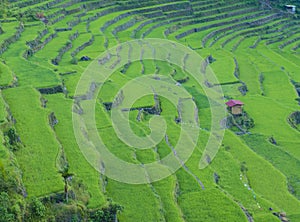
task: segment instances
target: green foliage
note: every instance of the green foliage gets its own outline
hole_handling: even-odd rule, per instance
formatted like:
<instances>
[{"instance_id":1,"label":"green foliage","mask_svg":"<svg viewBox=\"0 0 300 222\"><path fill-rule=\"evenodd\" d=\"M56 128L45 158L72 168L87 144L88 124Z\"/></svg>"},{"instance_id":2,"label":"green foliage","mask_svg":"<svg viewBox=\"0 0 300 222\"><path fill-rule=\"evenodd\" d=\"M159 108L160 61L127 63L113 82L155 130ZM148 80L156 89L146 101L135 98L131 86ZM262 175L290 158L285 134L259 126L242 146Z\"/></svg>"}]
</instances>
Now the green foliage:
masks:
<instances>
[{"instance_id":1,"label":"green foliage","mask_svg":"<svg viewBox=\"0 0 300 222\"><path fill-rule=\"evenodd\" d=\"M45 215L46 208L45 207L41 201L37 198L33 198L30 204L30 206L31 212L33 216L39 218L43 218Z\"/></svg>"},{"instance_id":2,"label":"green foliage","mask_svg":"<svg viewBox=\"0 0 300 222\"><path fill-rule=\"evenodd\" d=\"M299 123L300 125L300 111L295 111L297 112L293 112L288 118L288 121L292 127L296 128L296 129L300 130Z\"/></svg>"},{"instance_id":3,"label":"green foliage","mask_svg":"<svg viewBox=\"0 0 300 222\"><path fill-rule=\"evenodd\" d=\"M84 214L87 213L79 206L75 204L71 205L60 204L56 205L54 203L51 208L52 212L51 213L55 219L55 221L71 221L73 222L82 221L85 216L88 216Z\"/></svg>"},{"instance_id":4,"label":"green foliage","mask_svg":"<svg viewBox=\"0 0 300 222\"><path fill-rule=\"evenodd\" d=\"M9 8L9 2L6 0L0 0L0 18L6 18L9 13L8 6Z\"/></svg>"},{"instance_id":5,"label":"green foliage","mask_svg":"<svg viewBox=\"0 0 300 222\"><path fill-rule=\"evenodd\" d=\"M11 222L15 221L15 217L14 214L11 213L11 203L9 197L9 195L5 192L1 192L0 195L0 216L1 214L0 221L3 222Z\"/></svg>"},{"instance_id":6,"label":"green foliage","mask_svg":"<svg viewBox=\"0 0 300 222\"><path fill-rule=\"evenodd\" d=\"M72 57L71 62L71 64L76 65L78 64L78 59L76 57Z\"/></svg>"},{"instance_id":7,"label":"green foliage","mask_svg":"<svg viewBox=\"0 0 300 222\"><path fill-rule=\"evenodd\" d=\"M116 220L117 214L121 212L123 209L123 207L118 204L117 204L110 202L108 206L101 209L99 209L93 212L91 212L91 217L90 221L93 222L113 222Z\"/></svg>"},{"instance_id":8,"label":"green foliage","mask_svg":"<svg viewBox=\"0 0 300 222\"><path fill-rule=\"evenodd\" d=\"M245 129L243 130L248 130L254 127L255 126L254 119L250 117L248 113L244 111L241 115L233 115L228 117L227 120L227 126L230 128L237 126L238 126L240 130L240 128ZM235 130L239 130L235 128L234 128L232 129Z\"/></svg>"},{"instance_id":9,"label":"green foliage","mask_svg":"<svg viewBox=\"0 0 300 222\"><path fill-rule=\"evenodd\" d=\"M68 194L69 196L68 191L69 187L68 186L68 180L71 179L74 174L70 172L69 171L69 165L67 161L66 161L64 165L63 165L61 170L59 170L59 172L63 178L65 186L64 185L65 199L67 203L68 201Z\"/></svg>"},{"instance_id":10,"label":"green foliage","mask_svg":"<svg viewBox=\"0 0 300 222\"><path fill-rule=\"evenodd\" d=\"M31 22L38 21L37 13L40 11L37 9L29 8L28 10L24 11L19 10L13 14L11 15L14 17L18 20L24 22Z\"/></svg>"},{"instance_id":11,"label":"green foliage","mask_svg":"<svg viewBox=\"0 0 300 222\"><path fill-rule=\"evenodd\" d=\"M288 2L284 0L277 0L275 1L271 1L273 6L276 7L281 7L279 8L284 9L284 7L287 3L293 5L299 6L300 7L299 1L295 0L289 0Z\"/></svg>"},{"instance_id":12,"label":"green foliage","mask_svg":"<svg viewBox=\"0 0 300 222\"><path fill-rule=\"evenodd\" d=\"M7 132L4 132L6 142L5 143L6 147L8 147L13 151L17 151L21 145L20 143L20 141L21 143L20 138L17 134L15 129L13 128L9 128Z\"/></svg>"},{"instance_id":13,"label":"green foliage","mask_svg":"<svg viewBox=\"0 0 300 222\"><path fill-rule=\"evenodd\" d=\"M242 162L241 165L241 171L242 173L246 173L248 170L247 165L246 167L246 162Z\"/></svg>"}]
</instances>

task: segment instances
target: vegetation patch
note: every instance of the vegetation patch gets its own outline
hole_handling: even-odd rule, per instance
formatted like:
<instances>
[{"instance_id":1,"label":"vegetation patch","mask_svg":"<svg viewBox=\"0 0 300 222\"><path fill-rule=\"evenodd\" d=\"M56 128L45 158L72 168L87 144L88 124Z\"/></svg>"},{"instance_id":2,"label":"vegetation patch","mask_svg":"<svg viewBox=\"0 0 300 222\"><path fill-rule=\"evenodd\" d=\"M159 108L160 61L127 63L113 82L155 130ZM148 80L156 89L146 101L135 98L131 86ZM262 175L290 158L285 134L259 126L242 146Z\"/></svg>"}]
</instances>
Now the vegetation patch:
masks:
<instances>
[{"instance_id":1,"label":"vegetation patch","mask_svg":"<svg viewBox=\"0 0 300 222\"><path fill-rule=\"evenodd\" d=\"M289 124L294 128L300 130L299 128L300 120L300 111L296 111L289 115L288 120Z\"/></svg>"}]
</instances>

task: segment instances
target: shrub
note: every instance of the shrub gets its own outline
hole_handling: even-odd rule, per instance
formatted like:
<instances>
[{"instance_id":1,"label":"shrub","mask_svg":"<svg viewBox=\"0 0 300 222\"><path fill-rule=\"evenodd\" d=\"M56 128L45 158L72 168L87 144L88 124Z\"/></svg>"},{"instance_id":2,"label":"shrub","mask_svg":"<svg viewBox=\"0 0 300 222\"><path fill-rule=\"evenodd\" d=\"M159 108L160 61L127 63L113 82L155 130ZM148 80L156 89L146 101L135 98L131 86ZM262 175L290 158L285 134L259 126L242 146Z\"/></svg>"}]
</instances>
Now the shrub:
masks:
<instances>
[{"instance_id":1,"label":"shrub","mask_svg":"<svg viewBox=\"0 0 300 222\"><path fill-rule=\"evenodd\" d=\"M77 65L78 63L78 59L76 57L72 57L71 62L71 64Z\"/></svg>"},{"instance_id":2,"label":"shrub","mask_svg":"<svg viewBox=\"0 0 300 222\"><path fill-rule=\"evenodd\" d=\"M300 111L295 111L297 112L294 112L291 114L290 115L288 118L288 122L293 128L298 129L299 129L298 125L300 124Z\"/></svg>"},{"instance_id":3,"label":"shrub","mask_svg":"<svg viewBox=\"0 0 300 222\"><path fill-rule=\"evenodd\" d=\"M21 143L20 138L17 134L14 128L9 128L7 132L4 132L5 138L5 143L4 143L6 147L8 147L10 150L15 151L19 149L20 141Z\"/></svg>"},{"instance_id":4,"label":"shrub","mask_svg":"<svg viewBox=\"0 0 300 222\"><path fill-rule=\"evenodd\" d=\"M91 212L91 217L90 215L91 221L96 222L100 221L99 222L103 221L108 222L112 222L116 221L117 214L123 210L123 207L117 204L113 203L110 202L108 206L101 209L99 209L93 212Z\"/></svg>"},{"instance_id":5,"label":"shrub","mask_svg":"<svg viewBox=\"0 0 300 222\"><path fill-rule=\"evenodd\" d=\"M11 222L15 221L15 217L14 216L10 211L10 207L11 203L8 194L5 192L1 192L0 195L0 222Z\"/></svg>"},{"instance_id":6,"label":"shrub","mask_svg":"<svg viewBox=\"0 0 300 222\"><path fill-rule=\"evenodd\" d=\"M30 206L31 210L31 214L34 216L36 216L40 218L45 216L45 213L46 209L42 202L37 198L33 198L31 203Z\"/></svg>"}]
</instances>

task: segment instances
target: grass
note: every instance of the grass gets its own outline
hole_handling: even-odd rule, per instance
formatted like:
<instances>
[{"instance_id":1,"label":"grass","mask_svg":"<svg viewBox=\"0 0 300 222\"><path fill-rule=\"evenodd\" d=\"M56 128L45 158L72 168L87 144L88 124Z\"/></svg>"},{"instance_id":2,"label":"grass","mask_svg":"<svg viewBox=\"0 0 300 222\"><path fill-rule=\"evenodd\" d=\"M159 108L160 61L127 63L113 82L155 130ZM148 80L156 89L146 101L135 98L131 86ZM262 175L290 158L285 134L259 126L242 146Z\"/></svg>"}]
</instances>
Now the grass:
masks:
<instances>
[{"instance_id":1,"label":"grass","mask_svg":"<svg viewBox=\"0 0 300 222\"><path fill-rule=\"evenodd\" d=\"M252 135L242 136L248 146L254 151L258 154L263 157L271 163L287 177L288 183L294 191L294 195L298 198L300 193L299 189L298 184L300 180L298 173L300 163L299 159L297 159L293 156L288 153L284 150L284 147L273 145L269 142L268 142L266 137L262 135L254 134Z\"/></svg>"},{"instance_id":2,"label":"grass","mask_svg":"<svg viewBox=\"0 0 300 222\"><path fill-rule=\"evenodd\" d=\"M183 221L183 216L181 211L176 200L176 176L171 176L161 181L154 183L153 185L160 198L161 199L164 211L164 216L167 221L172 221L176 222Z\"/></svg>"},{"instance_id":3,"label":"grass","mask_svg":"<svg viewBox=\"0 0 300 222\"><path fill-rule=\"evenodd\" d=\"M158 201L154 195L149 185L135 185L125 184L115 181L109 180L107 188L108 193L109 193L113 200L117 202L124 207L124 212L119 216L120 220L143 221L152 221L163 220L163 216L159 209L160 209Z\"/></svg>"},{"instance_id":4,"label":"grass","mask_svg":"<svg viewBox=\"0 0 300 222\"><path fill-rule=\"evenodd\" d=\"M14 153L23 172L23 180L29 197L42 196L63 190L63 180L58 172L57 159L63 148L72 173L76 178L82 180L90 195L88 207L93 208L105 206L108 197L125 208L118 219L124 221L246 221L246 216L239 205L244 206L251 214L255 221L279 221L268 208L272 207L276 212L286 211L291 221L299 221L300 197L299 175L300 169L299 133L288 124L287 117L300 108L295 100L297 95L291 80L300 82L299 70L300 66L299 53L290 50L298 41L281 50L277 48L285 39L275 44L266 45L266 40L262 40L255 48L249 48L259 37L275 35L283 32L267 34L263 32L257 32L255 37L246 37L243 32L277 23L278 20L241 30L233 29L210 38L203 47L202 40L210 33L233 24L222 25L189 35L176 41L175 36L187 30L242 18L260 12L261 8L243 14L210 21L183 26L178 23L201 19L210 18L216 14L203 16L199 18L184 17L182 21L159 26L151 31L146 37L167 38L192 47L204 58L210 55L216 59L210 66L217 78L216 84L220 83L226 98L239 99L245 103L244 110L255 120L255 127L251 129L249 135L238 136L227 129L219 151L209 166L201 171L198 167L201 156L204 151L210 133L212 116L210 106L204 90L192 76L180 67L161 61L147 60L132 62L125 73L120 73L121 69L112 74L102 87L97 97L95 122L98 132L110 152L120 159L134 164L149 163L174 154L164 139L151 149L141 150L123 143L112 126L111 112L105 110L102 102L112 102L115 96L124 85L141 76L143 67L146 75L155 73L167 76L177 81L189 77L188 81L180 85L192 96L199 110L198 115L201 128L196 146L191 156L182 168L163 180L148 184L138 185L125 184L108 178L106 187L101 178L100 173L91 166L81 153L74 135L72 123L72 99L78 81L90 62L79 61L77 65L71 64L71 52L94 36L94 42L76 55L77 59L85 55L93 59L106 50L104 41L108 41L108 48L117 45L118 41L112 33L115 28L137 17L141 20L127 29L117 33L120 42L130 41L132 32L141 24L149 19L140 14L122 18L106 28L104 32L100 30L107 22L122 14L135 10L134 6L130 9L122 10L107 14L91 22L89 31L86 30L87 19L107 9L105 7L89 11L71 31L62 32L27 61L21 56L27 48L26 42L34 39L45 27L41 22L39 26L26 27L19 40L11 45L1 58L6 64L0 62L0 87L12 83L14 73L18 79L18 87L1 90L5 101L0 99L0 124L7 121L6 101L16 121L15 127L24 146ZM162 116L165 120L168 127L166 132L172 145L178 142L181 125L174 122L178 113L175 105L161 96ZM130 129L137 137L151 134L148 124L152 115L143 114L140 123L136 119L139 111L131 111L129 115ZM48 101L45 108L41 108L40 94L35 88L55 86L63 82L69 93L66 98L63 94L43 95ZM64 54L58 66L51 65L51 59L56 57L69 38L77 29L81 35L71 43L74 47ZM43 39L53 33L55 28L67 27L67 23L76 19L78 13L66 16L62 21L49 26L49 33ZM0 24L6 33L0 34L0 42L12 35L18 22ZM144 96L135 101L134 107L152 106L154 102L153 96ZM137 32L138 37L157 24L169 20L165 14L161 20L147 25ZM51 112L55 113L59 123L52 129L49 125L48 116ZM235 23L250 22L271 15L273 11L266 11L266 14ZM171 26L180 28L168 36L164 36L164 31ZM246 95L242 96L238 88L245 82L248 89ZM234 76L235 67L234 58L236 58L239 68L239 77ZM224 3L201 13L208 13L214 9L221 9L229 2ZM159 12L161 6L174 3L160 4L155 0L153 6ZM79 7L84 3L77 3L65 8L69 10ZM279 144L271 145L268 140L272 135ZM41 3L29 7L21 8L22 11L45 4ZM237 10L256 7L243 4ZM66 75L58 74L76 70L75 74ZM214 173L220 176L218 183L214 182ZM208 47L217 37L221 37L212 47ZM222 48L221 44L228 39L233 39ZM280 18L278 21L290 21L290 18ZM128 92L139 93L136 87ZM201 188L198 179L202 182L205 188ZM260 73L265 79L260 83ZM203 5L215 3L203 1ZM217 15L226 15L222 11ZM242 165L248 170L241 170ZM52 8L51 13L57 10Z\"/></svg>"},{"instance_id":5,"label":"grass","mask_svg":"<svg viewBox=\"0 0 300 222\"><path fill-rule=\"evenodd\" d=\"M56 95L50 95L45 97L48 101L47 105L49 109L55 112L55 115L59 122L55 127L55 131L56 135L62 146L67 157L67 160L70 166L70 171L76 175L74 176L83 180L83 182L88 188L89 193L91 197L88 206L91 208L100 207L105 201L104 196L100 191L101 189L101 185L98 178L99 174L87 161L82 154L77 144L73 131L68 129L72 129L72 101L64 98L63 94L58 94Z\"/></svg>"},{"instance_id":6,"label":"grass","mask_svg":"<svg viewBox=\"0 0 300 222\"><path fill-rule=\"evenodd\" d=\"M224 50L220 51L219 50L211 53L213 58L217 59L216 60L216 61L212 63L210 67L211 67L215 75L217 76L219 83L225 83L237 81L236 77L234 75L234 70L235 68L234 61L231 55ZM226 67L226 69L223 68Z\"/></svg>"},{"instance_id":7,"label":"grass","mask_svg":"<svg viewBox=\"0 0 300 222\"><path fill-rule=\"evenodd\" d=\"M180 205L185 216L184 216L187 221L220 221L247 221L246 217L239 208L239 206L233 203L224 195L220 195L216 189L211 189L201 192L193 192L186 194L182 195L179 201ZM201 209L201 211L196 211L193 209ZM222 211L219 210L220 206L222 206Z\"/></svg>"},{"instance_id":8,"label":"grass","mask_svg":"<svg viewBox=\"0 0 300 222\"><path fill-rule=\"evenodd\" d=\"M22 55L27 47L25 45L26 41L34 39L36 35L36 32L42 27L35 26L25 30L22 34L21 38L17 41L11 49L5 52L2 57L6 62L13 72L17 75L19 84L23 86L27 86L42 87L52 85L57 85L59 82L57 75L51 70L33 62L25 60Z\"/></svg>"},{"instance_id":9,"label":"grass","mask_svg":"<svg viewBox=\"0 0 300 222\"><path fill-rule=\"evenodd\" d=\"M12 73L8 66L7 66L4 64L0 62L0 81L2 86L6 86L10 84L11 83L12 83L13 78Z\"/></svg>"},{"instance_id":10,"label":"grass","mask_svg":"<svg viewBox=\"0 0 300 222\"><path fill-rule=\"evenodd\" d=\"M16 21L17 22L1 23L1 27L4 32L5 33L0 34L0 42L2 45L2 42L12 36L16 31L16 29L19 25L20 24Z\"/></svg>"},{"instance_id":11,"label":"grass","mask_svg":"<svg viewBox=\"0 0 300 222\"><path fill-rule=\"evenodd\" d=\"M5 90L3 93L4 98L7 102L13 115L17 119L16 128L17 132L21 138L22 143L24 147L15 153L19 163L19 164L24 174L23 177L23 181L26 187L27 192L30 197L44 195L59 191L63 189L63 182L56 167L56 160L59 149L59 145L49 124L48 123L48 117L50 111L42 108L39 100L40 96L36 90L30 87L21 87L13 89Z\"/></svg>"},{"instance_id":12,"label":"grass","mask_svg":"<svg viewBox=\"0 0 300 222\"><path fill-rule=\"evenodd\" d=\"M246 109L249 113L254 119L256 124L254 129L251 131L254 133L260 133L269 136L273 135L277 139L279 143L282 141L290 141L299 142L298 140L299 136L299 132L290 127L286 119L293 110L293 108L290 108L277 102L272 99L259 96L253 96L255 97L243 98L243 100L248 104ZM289 145L285 147L285 150L293 155L299 160L299 150L294 146ZM256 108L262 106L264 107L263 111ZM271 126L277 126L278 129L273 127ZM272 115L268 115L271 111Z\"/></svg>"},{"instance_id":13,"label":"grass","mask_svg":"<svg viewBox=\"0 0 300 222\"><path fill-rule=\"evenodd\" d=\"M224 139L224 144L230 147L230 153L241 162L245 161L247 165L248 169L247 175L254 191L262 197L272 202L280 209L285 210L291 214L296 213L300 206L299 201L287 191L286 178L280 171L271 166L271 164L266 161L261 157L254 155L253 151L248 150L246 152L247 147L239 138L235 138L232 133L227 132ZM277 178L275 180L271 178Z\"/></svg>"}]
</instances>

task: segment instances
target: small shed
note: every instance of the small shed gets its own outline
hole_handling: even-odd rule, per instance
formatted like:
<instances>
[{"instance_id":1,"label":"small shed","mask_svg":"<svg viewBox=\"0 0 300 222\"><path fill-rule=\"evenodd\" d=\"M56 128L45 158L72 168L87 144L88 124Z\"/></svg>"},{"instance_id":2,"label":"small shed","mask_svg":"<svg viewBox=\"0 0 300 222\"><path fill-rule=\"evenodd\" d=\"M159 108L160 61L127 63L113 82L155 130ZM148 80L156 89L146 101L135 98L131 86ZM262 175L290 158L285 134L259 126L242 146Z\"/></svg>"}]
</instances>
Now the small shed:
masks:
<instances>
[{"instance_id":1,"label":"small shed","mask_svg":"<svg viewBox=\"0 0 300 222\"><path fill-rule=\"evenodd\" d=\"M228 100L230 101L226 102L226 104L228 107L228 108L233 115L237 115L242 114L242 108L244 104L244 103L238 100Z\"/></svg>"},{"instance_id":2,"label":"small shed","mask_svg":"<svg viewBox=\"0 0 300 222\"><path fill-rule=\"evenodd\" d=\"M287 10L288 11L292 13L295 13L296 11L296 6L294 5L285 5L285 7Z\"/></svg>"},{"instance_id":3,"label":"small shed","mask_svg":"<svg viewBox=\"0 0 300 222\"><path fill-rule=\"evenodd\" d=\"M80 61L87 61L91 60L91 58L87 56L82 56L80 59Z\"/></svg>"}]
</instances>

